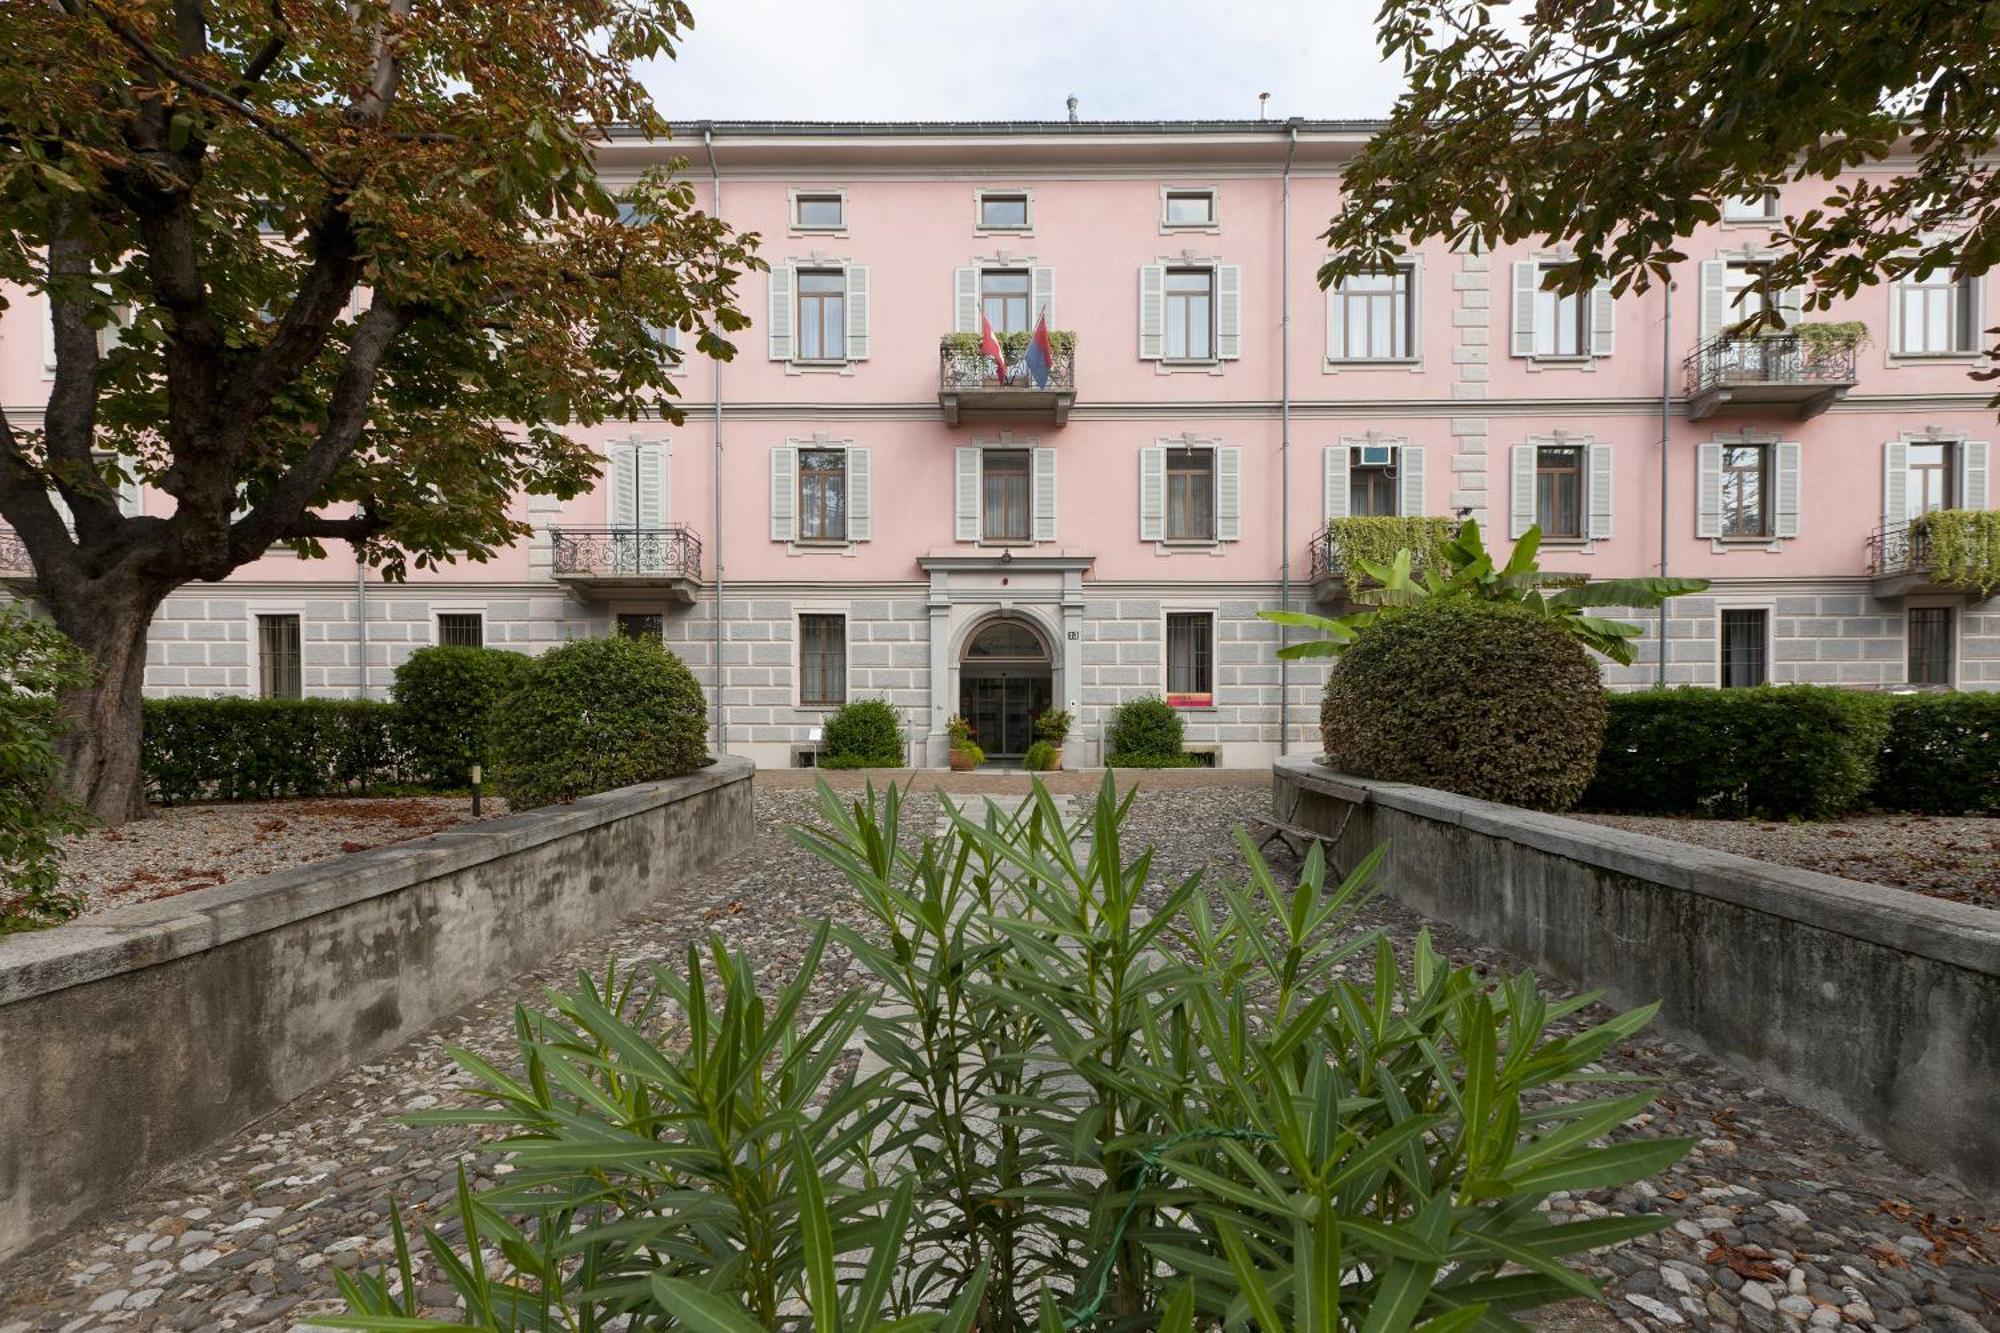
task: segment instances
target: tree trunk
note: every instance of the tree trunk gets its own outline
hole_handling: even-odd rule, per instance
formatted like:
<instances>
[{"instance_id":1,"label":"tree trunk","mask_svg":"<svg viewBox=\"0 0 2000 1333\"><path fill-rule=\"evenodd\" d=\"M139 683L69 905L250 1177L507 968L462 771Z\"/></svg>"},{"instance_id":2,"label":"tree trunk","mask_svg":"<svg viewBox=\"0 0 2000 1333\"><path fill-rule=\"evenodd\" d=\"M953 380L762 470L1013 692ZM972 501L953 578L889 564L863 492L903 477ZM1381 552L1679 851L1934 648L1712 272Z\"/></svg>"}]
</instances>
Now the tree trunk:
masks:
<instances>
[{"instance_id":1,"label":"tree trunk","mask_svg":"<svg viewBox=\"0 0 2000 1333\"><path fill-rule=\"evenodd\" d=\"M114 588L98 583L79 596L43 597L57 625L91 658L97 670L91 683L65 694L58 701L68 726L57 742L63 769L61 794L84 808L96 822L114 827L147 815L141 761L141 702L148 628L161 597L136 587Z\"/></svg>"}]
</instances>

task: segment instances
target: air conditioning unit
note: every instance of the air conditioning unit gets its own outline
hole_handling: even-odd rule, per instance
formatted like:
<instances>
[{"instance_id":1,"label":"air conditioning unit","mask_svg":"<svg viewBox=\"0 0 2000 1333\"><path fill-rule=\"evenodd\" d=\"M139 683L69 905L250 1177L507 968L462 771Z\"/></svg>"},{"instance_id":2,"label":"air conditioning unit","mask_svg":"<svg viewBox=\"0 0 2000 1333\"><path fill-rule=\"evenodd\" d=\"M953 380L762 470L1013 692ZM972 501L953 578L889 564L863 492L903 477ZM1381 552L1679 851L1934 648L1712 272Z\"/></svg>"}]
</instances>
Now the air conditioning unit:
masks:
<instances>
[{"instance_id":1,"label":"air conditioning unit","mask_svg":"<svg viewBox=\"0 0 2000 1333\"><path fill-rule=\"evenodd\" d=\"M1359 466L1370 467L1384 467L1393 466L1395 459L1395 446L1386 444L1370 444L1357 447L1355 451L1358 456L1356 461Z\"/></svg>"}]
</instances>

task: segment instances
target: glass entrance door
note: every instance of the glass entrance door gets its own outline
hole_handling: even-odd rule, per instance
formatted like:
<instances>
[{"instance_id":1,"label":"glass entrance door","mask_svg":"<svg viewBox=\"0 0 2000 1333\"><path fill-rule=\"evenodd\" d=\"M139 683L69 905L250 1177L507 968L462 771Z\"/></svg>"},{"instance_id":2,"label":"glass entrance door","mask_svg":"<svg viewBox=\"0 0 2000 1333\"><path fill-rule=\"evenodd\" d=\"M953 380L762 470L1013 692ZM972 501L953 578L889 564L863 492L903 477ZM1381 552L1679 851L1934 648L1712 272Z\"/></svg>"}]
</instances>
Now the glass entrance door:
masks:
<instances>
[{"instance_id":1,"label":"glass entrance door","mask_svg":"<svg viewBox=\"0 0 2000 1333\"><path fill-rule=\"evenodd\" d=\"M990 758L1019 758L1033 742L1033 719L1049 707L1053 688L1048 674L968 674L961 679L961 714L972 725L975 740Z\"/></svg>"}]
</instances>

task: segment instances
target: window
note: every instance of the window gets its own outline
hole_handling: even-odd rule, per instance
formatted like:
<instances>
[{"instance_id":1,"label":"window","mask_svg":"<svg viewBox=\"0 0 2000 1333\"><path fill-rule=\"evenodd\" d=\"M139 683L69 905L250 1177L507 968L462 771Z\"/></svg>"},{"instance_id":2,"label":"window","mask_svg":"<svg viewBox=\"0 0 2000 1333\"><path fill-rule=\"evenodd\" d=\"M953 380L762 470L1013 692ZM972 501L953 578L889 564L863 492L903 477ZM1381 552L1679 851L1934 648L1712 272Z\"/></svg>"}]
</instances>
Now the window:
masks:
<instances>
[{"instance_id":1,"label":"window","mask_svg":"<svg viewBox=\"0 0 2000 1333\"><path fill-rule=\"evenodd\" d=\"M1955 469L1955 446L1949 442L1909 443L1907 450L1906 516L1911 519L1936 510L1954 508L1956 504Z\"/></svg>"},{"instance_id":2,"label":"window","mask_svg":"<svg viewBox=\"0 0 2000 1333\"><path fill-rule=\"evenodd\" d=\"M800 705L806 707L836 707L845 702L845 617L837 614L808 614L800 616Z\"/></svg>"},{"instance_id":3,"label":"window","mask_svg":"<svg viewBox=\"0 0 2000 1333\"><path fill-rule=\"evenodd\" d=\"M440 613L437 617L437 643L442 646L450 646L479 648L484 647L483 624L483 615L479 613Z\"/></svg>"},{"instance_id":4,"label":"window","mask_svg":"<svg viewBox=\"0 0 2000 1333\"><path fill-rule=\"evenodd\" d=\"M1775 191L1767 191L1756 195L1727 197L1723 202L1722 214L1724 222L1758 222L1774 220L1777 216L1778 197Z\"/></svg>"},{"instance_id":5,"label":"window","mask_svg":"<svg viewBox=\"0 0 2000 1333\"><path fill-rule=\"evenodd\" d=\"M1726 688L1746 688L1766 684L1768 677L1767 650L1768 610L1757 609L1724 609L1721 613L1721 656L1720 669L1721 685Z\"/></svg>"},{"instance_id":6,"label":"window","mask_svg":"<svg viewBox=\"0 0 2000 1333\"><path fill-rule=\"evenodd\" d=\"M1537 269L1538 284L1534 294L1534 355L1538 357L1582 357L1590 353L1589 292L1563 294L1539 286L1541 276L1547 273L1550 265Z\"/></svg>"},{"instance_id":7,"label":"window","mask_svg":"<svg viewBox=\"0 0 2000 1333\"><path fill-rule=\"evenodd\" d=\"M1766 537L1771 535L1769 481L1770 448L1765 445L1725 445L1721 451L1720 491L1721 503L1721 536L1726 537Z\"/></svg>"},{"instance_id":8,"label":"window","mask_svg":"<svg viewBox=\"0 0 2000 1333\"><path fill-rule=\"evenodd\" d=\"M1352 447L1350 454L1348 515L1353 516L1394 516L1398 511L1398 481L1395 448L1384 445L1364 445Z\"/></svg>"},{"instance_id":9,"label":"window","mask_svg":"<svg viewBox=\"0 0 2000 1333\"><path fill-rule=\"evenodd\" d=\"M1028 450L984 450L982 457L982 531L984 539L990 541L1028 541L1031 536L1031 493L1030 478L1031 456Z\"/></svg>"},{"instance_id":10,"label":"window","mask_svg":"<svg viewBox=\"0 0 2000 1333\"><path fill-rule=\"evenodd\" d=\"M1724 268L1722 316L1725 326L1739 323L1764 312L1770 305L1768 294L1755 286L1769 265L1761 261L1730 261Z\"/></svg>"},{"instance_id":11,"label":"window","mask_svg":"<svg viewBox=\"0 0 2000 1333\"><path fill-rule=\"evenodd\" d=\"M1913 607L1907 611L1908 683L1913 684L1949 686L1952 682L1953 644L1953 615L1950 607Z\"/></svg>"},{"instance_id":12,"label":"window","mask_svg":"<svg viewBox=\"0 0 2000 1333\"><path fill-rule=\"evenodd\" d=\"M1979 343L1977 288L1973 279L1956 279L1950 273L1933 272L1902 280L1896 287L1897 315L1897 354L1913 356L1963 354L1978 351Z\"/></svg>"},{"instance_id":13,"label":"window","mask_svg":"<svg viewBox=\"0 0 2000 1333\"><path fill-rule=\"evenodd\" d=\"M257 616L260 681L260 695L265 698L296 699L302 697L302 662L300 617L296 614L272 614Z\"/></svg>"},{"instance_id":14,"label":"window","mask_svg":"<svg viewBox=\"0 0 2000 1333\"><path fill-rule=\"evenodd\" d=\"M1164 198L1164 223L1168 228L1185 227L1208 227L1214 224L1216 216L1214 192L1209 190L1168 190Z\"/></svg>"},{"instance_id":15,"label":"window","mask_svg":"<svg viewBox=\"0 0 2000 1333\"><path fill-rule=\"evenodd\" d=\"M978 200L979 228L993 230L1026 230L1029 225L1029 202L1026 193L982 193Z\"/></svg>"},{"instance_id":16,"label":"window","mask_svg":"<svg viewBox=\"0 0 2000 1333\"><path fill-rule=\"evenodd\" d=\"M1536 520L1546 538L1579 540L1583 535L1583 497L1585 450L1581 445L1539 446L1536 452L1535 492Z\"/></svg>"},{"instance_id":17,"label":"window","mask_svg":"<svg viewBox=\"0 0 2000 1333\"><path fill-rule=\"evenodd\" d=\"M1031 274L1025 269L983 270L980 276L981 308L995 334L1003 336L1009 333L1026 333L1030 331L1029 308L1031 289Z\"/></svg>"},{"instance_id":18,"label":"window","mask_svg":"<svg viewBox=\"0 0 2000 1333\"><path fill-rule=\"evenodd\" d=\"M1214 296L1214 270L1207 268L1175 268L1167 270L1165 277L1165 357L1178 360L1214 360L1213 322Z\"/></svg>"},{"instance_id":19,"label":"window","mask_svg":"<svg viewBox=\"0 0 2000 1333\"><path fill-rule=\"evenodd\" d=\"M800 449L798 456L799 480L799 539L808 542L842 542L847 538L847 460L845 451L838 449Z\"/></svg>"},{"instance_id":20,"label":"window","mask_svg":"<svg viewBox=\"0 0 2000 1333\"><path fill-rule=\"evenodd\" d=\"M802 193L795 196L795 226L801 230L841 230L844 226L844 195L837 193Z\"/></svg>"},{"instance_id":21,"label":"window","mask_svg":"<svg viewBox=\"0 0 2000 1333\"><path fill-rule=\"evenodd\" d=\"M650 639L656 641L664 641L664 617L660 612L644 613L620 612L616 618L616 631L620 637L631 639Z\"/></svg>"},{"instance_id":22,"label":"window","mask_svg":"<svg viewBox=\"0 0 2000 1333\"><path fill-rule=\"evenodd\" d=\"M1214 490L1215 463L1213 451L1207 448L1167 448L1165 460L1166 504L1164 532L1166 540L1206 541L1214 539Z\"/></svg>"},{"instance_id":23,"label":"window","mask_svg":"<svg viewBox=\"0 0 2000 1333\"><path fill-rule=\"evenodd\" d=\"M1208 613L1173 613L1166 616L1167 662L1166 694L1169 702L1182 705L1205 706L1212 702L1213 620Z\"/></svg>"},{"instance_id":24,"label":"window","mask_svg":"<svg viewBox=\"0 0 2000 1333\"><path fill-rule=\"evenodd\" d=\"M1334 360L1407 360L1415 357L1414 269L1405 264L1385 272L1357 275L1340 280L1330 298L1334 305L1329 355Z\"/></svg>"},{"instance_id":25,"label":"window","mask_svg":"<svg viewBox=\"0 0 2000 1333\"><path fill-rule=\"evenodd\" d=\"M845 359L845 304L846 276L841 270L800 270L797 275L799 319L799 356L809 361L840 361Z\"/></svg>"}]
</instances>

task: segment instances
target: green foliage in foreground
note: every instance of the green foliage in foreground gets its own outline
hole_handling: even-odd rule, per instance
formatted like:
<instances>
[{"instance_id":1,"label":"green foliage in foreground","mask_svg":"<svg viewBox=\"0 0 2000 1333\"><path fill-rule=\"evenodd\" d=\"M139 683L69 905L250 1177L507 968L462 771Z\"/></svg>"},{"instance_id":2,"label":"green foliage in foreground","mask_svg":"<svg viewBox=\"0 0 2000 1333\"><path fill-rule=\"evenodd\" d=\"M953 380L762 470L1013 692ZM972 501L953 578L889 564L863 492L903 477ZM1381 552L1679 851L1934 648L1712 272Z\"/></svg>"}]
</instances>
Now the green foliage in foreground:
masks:
<instances>
[{"instance_id":1,"label":"green foliage in foreground","mask_svg":"<svg viewBox=\"0 0 2000 1333\"><path fill-rule=\"evenodd\" d=\"M2000 588L2000 510L1934 510L1910 522L1911 541L1923 541L1927 566L1934 580L1941 585L1965 589L1983 598Z\"/></svg>"},{"instance_id":2,"label":"green foliage in foreground","mask_svg":"<svg viewBox=\"0 0 2000 1333\"><path fill-rule=\"evenodd\" d=\"M391 696L401 713L397 723L407 763L422 782L437 789L461 789L471 785L470 765L491 765L491 716L496 703L525 675L531 659L525 655L497 648L441 645L420 648L395 669Z\"/></svg>"},{"instance_id":3,"label":"green foliage in foreground","mask_svg":"<svg viewBox=\"0 0 2000 1333\"><path fill-rule=\"evenodd\" d=\"M1956 692L1899 696L1891 702L1888 734L1876 759L1872 803L1880 808L1938 814L2000 814L2000 692Z\"/></svg>"},{"instance_id":4,"label":"green foliage in foreground","mask_svg":"<svg viewBox=\"0 0 2000 1333\"><path fill-rule=\"evenodd\" d=\"M1539 1205L1552 1193L1615 1186L1667 1168L1689 1143L1622 1132L1651 1094L1598 1095L1596 1061L1651 1018L1647 1008L1587 1026L1578 1015L1592 997L1552 1000L1527 975L1494 982L1448 962L1420 935L1407 962L1353 920L1376 858L1336 885L1315 850L1295 886L1280 885L1244 838L1248 884L1151 889L1152 855L1124 842L1128 805L1109 783L1070 827L1041 785L1016 817L951 808L942 838L916 837L896 789L846 805L822 785L819 826L793 836L853 884L861 927L821 923L796 973L766 999L754 961L714 935L673 967L579 982L542 1012L520 1010L511 1069L460 1051L486 1106L421 1113L412 1121L493 1129L511 1168L490 1187L458 1191L463 1243L427 1232L432 1270L419 1279L399 1222L392 1268L336 1275L351 1313L315 1322L356 1329L913 1330L1247 1327L1388 1333L1521 1329L1511 1315L1596 1290L1566 1259L1659 1229L1665 1218L1611 1216L1554 1225ZM415 1318L418 1282L447 1282L466 1307L456 1326ZM830 944L853 956L867 987L833 992L819 968ZM1342 974L1372 960L1368 985Z\"/></svg>"},{"instance_id":5,"label":"green foliage in foreground","mask_svg":"<svg viewBox=\"0 0 2000 1333\"><path fill-rule=\"evenodd\" d=\"M1142 762L1150 759L1173 760L1183 757L1186 724L1179 711L1159 696L1142 696L1119 704L1114 710L1105 735L1108 754L1127 760L1127 766L1149 766ZM1150 766L1168 767L1181 766L1173 762Z\"/></svg>"},{"instance_id":6,"label":"green foliage in foreground","mask_svg":"<svg viewBox=\"0 0 2000 1333\"><path fill-rule=\"evenodd\" d=\"M0 607L0 934L56 923L74 917L81 909L82 897L61 887L61 853L56 840L81 828L79 813L54 795L60 767L55 743L62 725L56 706L56 694L88 681L92 669L86 656L55 626L12 605Z\"/></svg>"},{"instance_id":7,"label":"green foliage in foreground","mask_svg":"<svg viewBox=\"0 0 2000 1333\"><path fill-rule=\"evenodd\" d=\"M836 709L825 721L819 766L835 768L905 767L908 763L900 711L883 698L853 700Z\"/></svg>"},{"instance_id":8,"label":"green foliage in foreground","mask_svg":"<svg viewBox=\"0 0 2000 1333\"><path fill-rule=\"evenodd\" d=\"M411 773L404 745L403 711L391 702L351 699L287 699L221 697L150 699L142 701L142 767L150 798L167 806L201 800L261 800L376 791L408 783Z\"/></svg>"}]
</instances>

